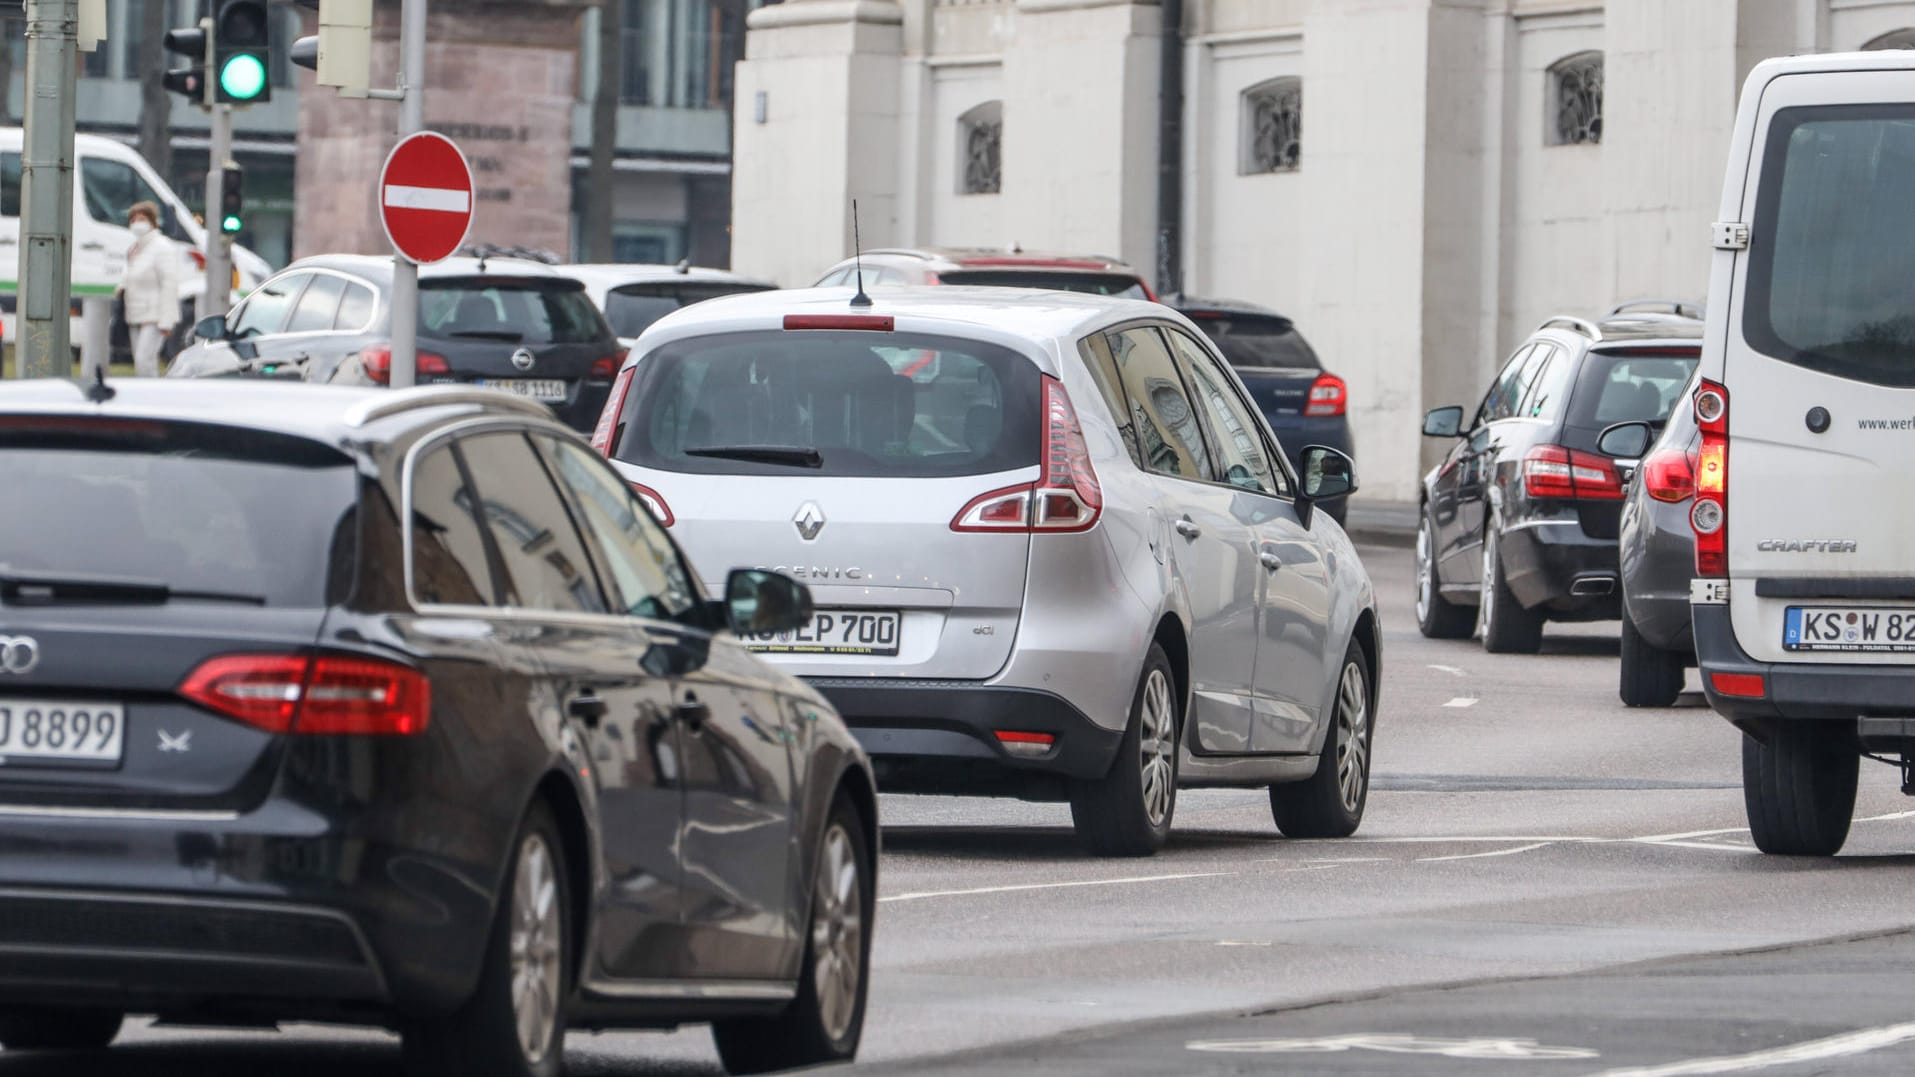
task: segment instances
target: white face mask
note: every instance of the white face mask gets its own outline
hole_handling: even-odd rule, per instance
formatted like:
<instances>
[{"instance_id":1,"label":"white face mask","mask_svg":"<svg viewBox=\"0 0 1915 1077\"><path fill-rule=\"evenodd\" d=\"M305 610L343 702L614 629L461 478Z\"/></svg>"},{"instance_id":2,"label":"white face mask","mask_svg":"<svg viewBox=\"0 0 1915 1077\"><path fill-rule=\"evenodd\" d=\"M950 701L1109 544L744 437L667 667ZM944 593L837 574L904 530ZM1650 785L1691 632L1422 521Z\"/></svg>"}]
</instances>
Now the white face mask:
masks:
<instances>
[{"instance_id":1,"label":"white face mask","mask_svg":"<svg viewBox=\"0 0 1915 1077\"><path fill-rule=\"evenodd\" d=\"M149 234L153 229L152 223L144 219L140 219L131 223L129 227L132 233L137 237L143 237Z\"/></svg>"}]
</instances>

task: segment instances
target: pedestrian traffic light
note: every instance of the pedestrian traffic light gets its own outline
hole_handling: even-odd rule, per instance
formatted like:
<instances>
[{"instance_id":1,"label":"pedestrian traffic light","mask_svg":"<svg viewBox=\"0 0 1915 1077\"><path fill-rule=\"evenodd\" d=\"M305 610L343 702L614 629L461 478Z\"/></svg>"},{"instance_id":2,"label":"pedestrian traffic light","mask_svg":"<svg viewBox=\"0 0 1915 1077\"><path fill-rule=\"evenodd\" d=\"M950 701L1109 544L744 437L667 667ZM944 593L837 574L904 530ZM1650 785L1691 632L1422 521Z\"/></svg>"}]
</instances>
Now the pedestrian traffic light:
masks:
<instances>
[{"instance_id":1,"label":"pedestrian traffic light","mask_svg":"<svg viewBox=\"0 0 1915 1077\"><path fill-rule=\"evenodd\" d=\"M213 59L206 21L202 20L199 26L169 30L163 37L163 45L166 51L181 54L190 58L193 67L166 71L162 83L168 91L180 94L196 104L207 105L212 103L208 90Z\"/></svg>"},{"instance_id":2,"label":"pedestrian traffic light","mask_svg":"<svg viewBox=\"0 0 1915 1077\"><path fill-rule=\"evenodd\" d=\"M213 35L215 58L214 84L217 102L243 105L268 102L271 97L269 70L270 46L270 24L268 7L264 0L220 0Z\"/></svg>"},{"instance_id":3,"label":"pedestrian traffic light","mask_svg":"<svg viewBox=\"0 0 1915 1077\"><path fill-rule=\"evenodd\" d=\"M244 227L243 169L238 164L227 164L222 169L220 219L220 231L229 236L239 233Z\"/></svg>"}]
</instances>

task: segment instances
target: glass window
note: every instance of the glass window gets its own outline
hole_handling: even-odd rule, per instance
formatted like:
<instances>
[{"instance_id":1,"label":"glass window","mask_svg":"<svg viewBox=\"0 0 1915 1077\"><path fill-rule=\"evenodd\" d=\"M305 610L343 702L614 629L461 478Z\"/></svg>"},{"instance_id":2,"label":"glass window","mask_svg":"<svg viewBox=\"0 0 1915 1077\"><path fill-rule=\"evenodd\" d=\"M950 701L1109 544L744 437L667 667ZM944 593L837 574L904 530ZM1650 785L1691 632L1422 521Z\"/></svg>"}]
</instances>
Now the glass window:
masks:
<instances>
[{"instance_id":1,"label":"glass window","mask_svg":"<svg viewBox=\"0 0 1915 1077\"><path fill-rule=\"evenodd\" d=\"M1112 418L1119 428L1126 450L1134 462L1140 467L1144 466L1133 418L1125 398L1115 356L1112 351L1108 334L1099 332L1080 342L1080 352L1084 357Z\"/></svg>"},{"instance_id":2,"label":"glass window","mask_svg":"<svg viewBox=\"0 0 1915 1077\"><path fill-rule=\"evenodd\" d=\"M286 331L290 333L320 331L332 329L346 281L328 274L315 274L294 308Z\"/></svg>"},{"instance_id":3,"label":"glass window","mask_svg":"<svg viewBox=\"0 0 1915 1077\"><path fill-rule=\"evenodd\" d=\"M1506 365L1479 409L1476 426L1511 417L1524 397L1527 384L1524 375L1530 368L1530 360L1544 349L1539 345L1526 345L1515 354Z\"/></svg>"},{"instance_id":4,"label":"glass window","mask_svg":"<svg viewBox=\"0 0 1915 1077\"><path fill-rule=\"evenodd\" d=\"M79 180L88 214L95 221L124 226L131 206L142 201L149 201L160 207L163 216L168 216L169 203L160 196L132 166L121 161L82 155L80 159Z\"/></svg>"},{"instance_id":5,"label":"glass window","mask_svg":"<svg viewBox=\"0 0 1915 1077\"><path fill-rule=\"evenodd\" d=\"M228 329L235 339L277 333L285 324L295 300L311 275L310 273L293 273L268 282L252 293L236 312Z\"/></svg>"},{"instance_id":6,"label":"glass window","mask_svg":"<svg viewBox=\"0 0 1915 1077\"><path fill-rule=\"evenodd\" d=\"M733 4L712 0L623 0L621 34L624 57L620 90L621 103L679 108L726 108L731 100L733 68L744 57L745 13L758 3Z\"/></svg>"},{"instance_id":7,"label":"glass window","mask_svg":"<svg viewBox=\"0 0 1915 1077\"><path fill-rule=\"evenodd\" d=\"M541 435L535 437L580 512L584 531L611 578L606 582L615 596L614 607L636 616L661 620L674 620L698 605L699 595L676 550L657 523L602 458L575 443Z\"/></svg>"},{"instance_id":8,"label":"glass window","mask_svg":"<svg viewBox=\"0 0 1915 1077\"><path fill-rule=\"evenodd\" d=\"M1769 133L1753 230L1743 330L1750 346L1778 360L1835 376L1887 387L1915 387L1915 307L1910 286L1915 280L1915 203L1915 106L1903 104L1788 109L1776 114Z\"/></svg>"},{"instance_id":9,"label":"glass window","mask_svg":"<svg viewBox=\"0 0 1915 1077\"><path fill-rule=\"evenodd\" d=\"M1257 422L1236 393L1234 381L1215 359L1191 338L1176 330L1165 330L1177 351L1197 396L1204 407L1224 481L1246 489L1274 495L1285 491L1272 463Z\"/></svg>"},{"instance_id":10,"label":"glass window","mask_svg":"<svg viewBox=\"0 0 1915 1077\"><path fill-rule=\"evenodd\" d=\"M616 336L627 338L637 337L654 322L675 310L710 298L768 290L764 286L718 282L687 282L683 283L644 284L627 285L613 290L607 294L605 314Z\"/></svg>"},{"instance_id":11,"label":"glass window","mask_svg":"<svg viewBox=\"0 0 1915 1077\"><path fill-rule=\"evenodd\" d=\"M21 211L22 166L22 156L18 153L0 154L0 216L18 218Z\"/></svg>"},{"instance_id":12,"label":"glass window","mask_svg":"<svg viewBox=\"0 0 1915 1077\"><path fill-rule=\"evenodd\" d=\"M342 298L334 324L336 330L358 331L366 328L373 315L375 303L373 291L361 285L350 284Z\"/></svg>"},{"instance_id":13,"label":"glass window","mask_svg":"<svg viewBox=\"0 0 1915 1077\"><path fill-rule=\"evenodd\" d=\"M460 450L470 472L488 528L499 551L509 591L503 605L539 611L602 613L609 612L576 526L545 467L525 435L516 431L474 435L460 441Z\"/></svg>"},{"instance_id":14,"label":"glass window","mask_svg":"<svg viewBox=\"0 0 1915 1077\"><path fill-rule=\"evenodd\" d=\"M956 270L939 273L939 279L943 284L1000 287L1049 289L1134 299L1149 299L1148 295L1138 277L1122 273L1066 272L1047 270L992 269L988 270Z\"/></svg>"},{"instance_id":15,"label":"glass window","mask_svg":"<svg viewBox=\"0 0 1915 1077\"><path fill-rule=\"evenodd\" d=\"M1321 370L1320 360L1289 319L1277 316L1202 310L1184 312L1210 339L1231 365L1239 367Z\"/></svg>"},{"instance_id":16,"label":"glass window","mask_svg":"<svg viewBox=\"0 0 1915 1077\"><path fill-rule=\"evenodd\" d=\"M1699 349L1689 355L1636 355L1592 351L1585 359L1571 403L1569 425L1586 429L1599 429L1615 423L1641 421L1656 423L1666 420L1699 362Z\"/></svg>"},{"instance_id":17,"label":"glass window","mask_svg":"<svg viewBox=\"0 0 1915 1077\"><path fill-rule=\"evenodd\" d=\"M577 283L450 278L420 282L421 332L442 339L487 339L534 345L596 342L610 335L603 318Z\"/></svg>"},{"instance_id":18,"label":"glass window","mask_svg":"<svg viewBox=\"0 0 1915 1077\"><path fill-rule=\"evenodd\" d=\"M1555 419L1560 412L1562 401L1569 388L1570 363L1565 353L1559 347L1538 345L1541 366L1531 381L1531 388L1518 413L1521 418Z\"/></svg>"},{"instance_id":19,"label":"glass window","mask_svg":"<svg viewBox=\"0 0 1915 1077\"><path fill-rule=\"evenodd\" d=\"M412 546L410 550L413 594L420 603L442 605L495 605L496 597L483 535L475 510L477 505L450 444L429 451L413 466L411 494Z\"/></svg>"},{"instance_id":20,"label":"glass window","mask_svg":"<svg viewBox=\"0 0 1915 1077\"><path fill-rule=\"evenodd\" d=\"M1214 476L1197 417L1175 363L1161 334L1156 329L1139 327L1108 335L1147 469L1161 474L1208 481Z\"/></svg>"}]
</instances>

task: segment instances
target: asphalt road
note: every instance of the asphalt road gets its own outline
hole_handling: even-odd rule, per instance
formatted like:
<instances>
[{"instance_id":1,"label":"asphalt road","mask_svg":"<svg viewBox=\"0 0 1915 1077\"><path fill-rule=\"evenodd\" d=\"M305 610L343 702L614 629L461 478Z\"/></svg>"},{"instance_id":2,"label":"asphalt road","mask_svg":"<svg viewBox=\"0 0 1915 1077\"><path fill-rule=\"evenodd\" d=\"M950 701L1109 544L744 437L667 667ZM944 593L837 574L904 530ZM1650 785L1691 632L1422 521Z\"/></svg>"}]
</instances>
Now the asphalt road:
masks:
<instances>
[{"instance_id":1,"label":"asphalt road","mask_svg":"<svg viewBox=\"0 0 1915 1077\"><path fill-rule=\"evenodd\" d=\"M860 1067L880 1072L1508 1072L1805 1073L1834 1064L1847 1073L1915 1070L1915 1028L1905 1001L1915 987L1915 846L1915 811L1889 768L1867 763L1849 848L1833 863L1763 858L1743 829L1737 734L1691 695L1675 710L1629 712L1616 701L1616 628L1607 625L1550 629L1542 657L1488 656L1474 643L1429 643L1414 632L1407 551L1369 547L1364 554L1385 601L1384 675L1372 797L1364 829L1349 841L1295 842L1277 836L1263 795L1233 791L1184 794L1170 848L1150 861L1096 861L1076 851L1062 806L887 797L874 992ZM277 1034L137 1027L93 1074L165 1075L398 1073L390 1037L302 1026ZM568 1052L574 1072L586 1074L715 1074L708 1035L690 1028L674 1034L573 1035ZM75 1073L71 1058L0 1057L0 1076Z\"/></svg>"}]
</instances>

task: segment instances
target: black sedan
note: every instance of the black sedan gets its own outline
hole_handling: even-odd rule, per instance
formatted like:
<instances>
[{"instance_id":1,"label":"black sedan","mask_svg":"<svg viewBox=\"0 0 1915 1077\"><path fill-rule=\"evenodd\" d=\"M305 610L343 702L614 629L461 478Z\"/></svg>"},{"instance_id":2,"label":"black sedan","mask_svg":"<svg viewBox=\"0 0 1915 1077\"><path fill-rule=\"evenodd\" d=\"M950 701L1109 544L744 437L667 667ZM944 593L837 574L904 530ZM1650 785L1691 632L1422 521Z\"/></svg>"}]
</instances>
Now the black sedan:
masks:
<instances>
[{"instance_id":1,"label":"black sedan","mask_svg":"<svg viewBox=\"0 0 1915 1077\"><path fill-rule=\"evenodd\" d=\"M1686 670L1696 663L1690 603L1691 580L1695 577L1695 539L1690 517L1695 491L1695 471L1701 437L1691 401L1696 383L1693 379L1681 396L1664 429L1644 455L1629 488L1621 520L1620 567L1624 600L1619 691L1622 702L1631 707L1666 707L1675 703L1684 689ZM1646 443L1654 432L1647 423L1640 431L1615 431L1612 441L1632 436Z\"/></svg>"},{"instance_id":2,"label":"black sedan","mask_svg":"<svg viewBox=\"0 0 1915 1077\"><path fill-rule=\"evenodd\" d=\"M212 1026L308 1019L396 1028L416 1072L552 1077L561 1071L564 1031L711 1022L726 1065L747 1072L851 1058L859 1044L866 997L878 834L872 770L823 698L744 651L733 634L788 630L810 622L810 596L800 584L765 571L733 572L724 601L707 602L681 553L608 464L534 404L486 391L424 388L390 394L233 380L194 384L132 380L88 392L67 381L15 382L0 394L0 788L0 1044L8 1050L104 1048L130 1012Z\"/></svg>"}]
</instances>

